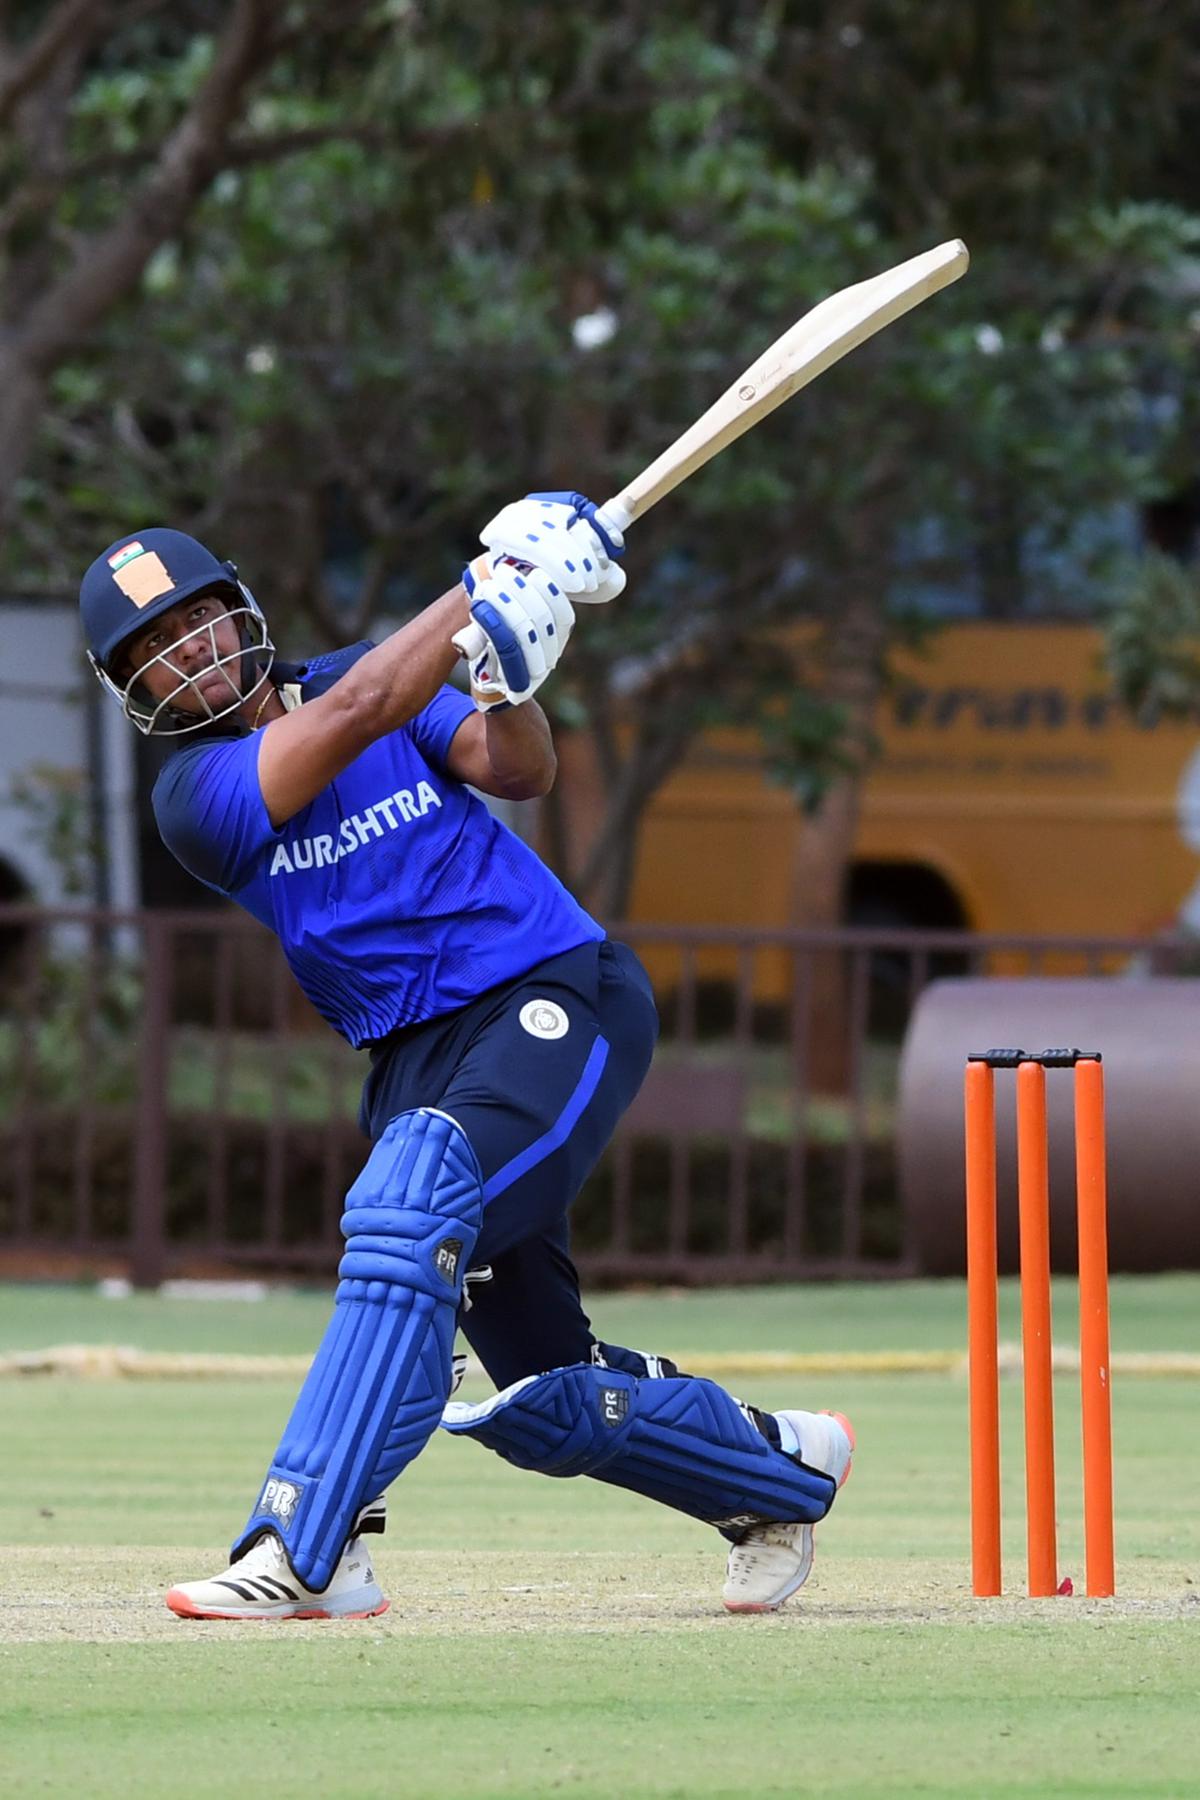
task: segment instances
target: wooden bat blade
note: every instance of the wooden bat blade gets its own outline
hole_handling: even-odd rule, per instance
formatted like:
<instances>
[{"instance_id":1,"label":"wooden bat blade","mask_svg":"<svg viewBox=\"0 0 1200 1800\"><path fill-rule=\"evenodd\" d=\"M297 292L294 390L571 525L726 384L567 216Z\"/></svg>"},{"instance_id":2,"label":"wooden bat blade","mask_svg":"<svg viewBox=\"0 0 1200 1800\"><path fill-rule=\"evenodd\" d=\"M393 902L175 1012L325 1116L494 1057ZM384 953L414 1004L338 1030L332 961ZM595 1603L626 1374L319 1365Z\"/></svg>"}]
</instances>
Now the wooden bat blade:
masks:
<instances>
[{"instance_id":1,"label":"wooden bat blade","mask_svg":"<svg viewBox=\"0 0 1200 1800\"><path fill-rule=\"evenodd\" d=\"M846 288L817 304L766 350L691 427L602 509L621 531L778 406L866 340L965 273L970 262L966 245L956 238L869 279ZM455 635L454 640L466 657L480 654L486 642L483 632L473 623Z\"/></svg>"},{"instance_id":2,"label":"wooden bat blade","mask_svg":"<svg viewBox=\"0 0 1200 1800\"><path fill-rule=\"evenodd\" d=\"M604 510L623 530L673 489L776 408L863 342L965 273L970 259L962 240L952 240L880 274L845 289L819 303L770 346L691 427L614 498L606 502Z\"/></svg>"}]
</instances>

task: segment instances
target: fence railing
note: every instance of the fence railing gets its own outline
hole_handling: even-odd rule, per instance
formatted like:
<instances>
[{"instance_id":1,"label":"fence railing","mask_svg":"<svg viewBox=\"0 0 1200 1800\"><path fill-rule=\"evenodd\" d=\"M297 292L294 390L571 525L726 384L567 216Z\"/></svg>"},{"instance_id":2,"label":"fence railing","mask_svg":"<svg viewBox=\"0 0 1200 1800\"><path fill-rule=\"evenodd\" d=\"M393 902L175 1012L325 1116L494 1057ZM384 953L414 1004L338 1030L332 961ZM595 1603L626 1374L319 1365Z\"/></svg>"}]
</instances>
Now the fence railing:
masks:
<instances>
[{"instance_id":1,"label":"fence railing","mask_svg":"<svg viewBox=\"0 0 1200 1800\"><path fill-rule=\"evenodd\" d=\"M315 1017L297 990L273 938L250 920L224 911L119 914L0 906L0 1259L33 1267L117 1260L148 1286L170 1272L256 1268L330 1275L337 1261L343 1195L367 1152L356 1122L357 1089L366 1064ZM813 932L629 926L615 930L646 959L661 1007L663 1035L649 1078L573 1210L573 1246L587 1280L723 1281L910 1272L913 1259L896 1195L892 1134L900 1045L912 1006L929 979L966 974L1104 974L1131 967L1173 973L1193 967L1192 940L1030 938L864 930Z\"/></svg>"}]
</instances>

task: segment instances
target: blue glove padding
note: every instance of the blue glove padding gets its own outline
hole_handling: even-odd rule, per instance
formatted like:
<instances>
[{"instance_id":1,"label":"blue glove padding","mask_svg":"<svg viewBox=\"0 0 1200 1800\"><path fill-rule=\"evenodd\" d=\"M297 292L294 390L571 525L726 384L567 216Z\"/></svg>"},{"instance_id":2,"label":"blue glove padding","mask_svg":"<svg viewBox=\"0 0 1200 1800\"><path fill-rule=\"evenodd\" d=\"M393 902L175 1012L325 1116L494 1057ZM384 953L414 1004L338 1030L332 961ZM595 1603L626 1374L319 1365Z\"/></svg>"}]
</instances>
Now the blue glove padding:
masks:
<instances>
[{"instance_id":1,"label":"blue glove padding","mask_svg":"<svg viewBox=\"0 0 1200 1800\"><path fill-rule=\"evenodd\" d=\"M512 628L496 606L490 600L482 599L470 606L471 617L485 633L499 661L505 685L513 693L523 693L531 684L530 670L523 648Z\"/></svg>"},{"instance_id":2,"label":"blue glove padding","mask_svg":"<svg viewBox=\"0 0 1200 1800\"><path fill-rule=\"evenodd\" d=\"M469 659L472 693L478 708L485 713L505 701L518 704L531 697L559 661L574 625L574 612L564 593L544 571L506 556L478 557L464 570L462 580L471 602L470 615L484 642L472 642L470 633L457 633L452 640Z\"/></svg>"},{"instance_id":3,"label":"blue glove padding","mask_svg":"<svg viewBox=\"0 0 1200 1800\"><path fill-rule=\"evenodd\" d=\"M623 536L607 518L602 509L579 491L552 491L531 492L524 497L528 500L553 502L571 507L577 516L586 520L596 532L610 557L615 560L624 555L625 545Z\"/></svg>"}]
</instances>

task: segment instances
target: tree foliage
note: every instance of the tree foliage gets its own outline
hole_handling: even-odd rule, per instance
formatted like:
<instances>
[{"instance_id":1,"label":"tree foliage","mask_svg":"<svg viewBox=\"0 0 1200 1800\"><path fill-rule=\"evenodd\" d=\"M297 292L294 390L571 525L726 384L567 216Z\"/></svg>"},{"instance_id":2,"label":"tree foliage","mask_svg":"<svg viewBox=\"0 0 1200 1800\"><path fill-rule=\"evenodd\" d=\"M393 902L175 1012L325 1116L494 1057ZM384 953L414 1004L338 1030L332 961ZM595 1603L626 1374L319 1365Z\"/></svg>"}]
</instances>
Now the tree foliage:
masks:
<instances>
[{"instance_id":1,"label":"tree foliage","mask_svg":"<svg viewBox=\"0 0 1200 1800\"><path fill-rule=\"evenodd\" d=\"M1198 224L1186 208L1197 33L1189 8L1165 3L1038 8L1022 0L816 0L620 0L596 10L401 0L326 9L212 4L80 6L79 45L20 104L3 205L6 342L18 342L70 282L91 294L84 324L40 364L20 443L0 424L16 503L4 551L10 578L65 587L100 543L151 518L169 518L234 552L273 613L326 640L355 633L380 612L399 617L454 579L482 521L504 500L535 485L615 492L801 311L827 293L952 234L971 243L971 276L874 342L669 498L631 534L631 589L617 608L583 614L553 702L592 734L609 810L584 861L560 828L557 856L587 899L616 912L627 895L638 819L697 731L718 720L761 721L780 774L812 805L871 754L870 717L896 630L911 607L1094 605L1123 569L1119 509L1194 478ZM172 207L156 199L203 93L222 113ZM23 54L65 10L10 8ZM113 239L137 242L121 291L98 284ZM35 175L34 145L54 105L60 118L46 170ZM780 624L810 623L800 663L780 651ZM239 75L213 81L238 42Z\"/></svg>"},{"instance_id":2,"label":"tree foliage","mask_svg":"<svg viewBox=\"0 0 1200 1800\"><path fill-rule=\"evenodd\" d=\"M1107 658L1117 689L1125 703L1143 716L1200 719L1200 579L1196 569L1158 551L1150 551L1139 562L1107 626Z\"/></svg>"}]
</instances>

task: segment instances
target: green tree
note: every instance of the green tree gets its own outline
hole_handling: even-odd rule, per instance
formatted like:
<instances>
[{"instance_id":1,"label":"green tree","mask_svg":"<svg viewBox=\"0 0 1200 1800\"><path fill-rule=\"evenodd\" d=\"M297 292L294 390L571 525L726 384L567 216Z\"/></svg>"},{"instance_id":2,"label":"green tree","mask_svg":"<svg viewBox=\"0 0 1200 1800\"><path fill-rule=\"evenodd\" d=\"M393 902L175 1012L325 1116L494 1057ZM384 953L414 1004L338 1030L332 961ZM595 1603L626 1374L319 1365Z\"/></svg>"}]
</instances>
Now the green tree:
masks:
<instances>
[{"instance_id":1,"label":"green tree","mask_svg":"<svg viewBox=\"0 0 1200 1800\"><path fill-rule=\"evenodd\" d=\"M1151 551L1139 560L1118 605L1114 607L1107 626L1107 658L1118 691L1131 710L1148 717L1200 720L1200 579L1196 570L1161 552Z\"/></svg>"},{"instance_id":2,"label":"green tree","mask_svg":"<svg viewBox=\"0 0 1200 1800\"><path fill-rule=\"evenodd\" d=\"M951 234L966 236L975 257L970 277L867 347L672 496L631 533L629 593L610 611L584 613L550 702L588 733L603 780L606 813L590 846L550 815L556 860L584 897L612 917L625 907L644 807L702 728L728 718L763 724L774 763L812 811L797 917L833 918L890 645L931 592L969 597L996 613L1103 594L1119 580L1118 541L1103 529L1115 505L1170 491L1190 464L1194 219L1180 206L1193 110L1187 57L1171 53L1169 25L1196 36L1182 7L1163 6L1149 30L1144 5L878 4L617 0L600 15L582 9L429 2L364 8L362 28L272 62L219 167L141 266L136 286L57 367L8 550L9 565L64 583L109 535L158 515L206 532L237 553L273 613L327 639L354 634L379 612L401 615L453 579L487 514L524 487L578 485L600 497L617 490L798 313L825 294ZM76 95L94 120L94 65ZM783 644L781 627L805 624L801 650Z\"/></svg>"},{"instance_id":3,"label":"green tree","mask_svg":"<svg viewBox=\"0 0 1200 1800\"><path fill-rule=\"evenodd\" d=\"M0 527L38 491L22 480L56 374L67 371L119 308L137 300L139 284L154 254L179 234L220 170L234 163L282 154L295 145L294 133L240 129L272 71L282 93L298 63L315 69L334 28L327 9L301 0L188 0L172 6L149 0L60 0L54 5L11 4L0 15ZM356 18L389 10L346 0L337 8L337 37L351 36ZM352 121L341 109L332 122L318 111L314 135L346 131Z\"/></svg>"}]
</instances>

